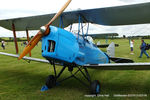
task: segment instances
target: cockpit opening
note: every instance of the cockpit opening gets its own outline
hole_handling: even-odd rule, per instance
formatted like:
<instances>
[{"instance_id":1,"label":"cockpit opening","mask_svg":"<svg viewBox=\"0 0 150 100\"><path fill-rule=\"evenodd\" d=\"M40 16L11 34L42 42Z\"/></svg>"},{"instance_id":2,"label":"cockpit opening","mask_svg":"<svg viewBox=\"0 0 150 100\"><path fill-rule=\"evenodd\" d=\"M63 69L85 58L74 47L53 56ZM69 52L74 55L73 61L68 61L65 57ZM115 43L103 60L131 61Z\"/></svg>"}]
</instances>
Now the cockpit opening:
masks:
<instances>
[{"instance_id":1,"label":"cockpit opening","mask_svg":"<svg viewBox=\"0 0 150 100\"><path fill-rule=\"evenodd\" d=\"M54 52L55 48L55 43L56 45L55 41L51 40L48 40L49 43L48 48L48 52Z\"/></svg>"}]
</instances>

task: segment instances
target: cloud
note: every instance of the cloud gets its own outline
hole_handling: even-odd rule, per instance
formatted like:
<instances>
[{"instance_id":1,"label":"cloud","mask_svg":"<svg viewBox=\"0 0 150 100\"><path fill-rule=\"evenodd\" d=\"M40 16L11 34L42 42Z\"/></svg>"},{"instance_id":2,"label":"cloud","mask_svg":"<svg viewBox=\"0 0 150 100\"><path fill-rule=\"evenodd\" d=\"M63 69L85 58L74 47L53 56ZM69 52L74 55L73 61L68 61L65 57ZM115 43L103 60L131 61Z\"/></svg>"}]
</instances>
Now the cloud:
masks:
<instances>
[{"instance_id":1,"label":"cloud","mask_svg":"<svg viewBox=\"0 0 150 100\"><path fill-rule=\"evenodd\" d=\"M130 3L130 4L133 3L131 4L136 3L141 3L146 2L150 2L149 0L119 0L123 2Z\"/></svg>"},{"instance_id":2,"label":"cloud","mask_svg":"<svg viewBox=\"0 0 150 100\"><path fill-rule=\"evenodd\" d=\"M2 9L4 10L0 10L0 17L1 21L3 19L15 18L23 16L28 16L37 15L38 13L38 11L34 11L28 10L30 11L26 10L22 10L8 9L10 10L6 9Z\"/></svg>"},{"instance_id":3,"label":"cloud","mask_svg":"<svg viewBox=\"0 0 150 100\"><path fill-rule=\"evenodd\" d=\"M28 0L3 0L1 1L0 12L0 19L4 19L20 17L31 16L35 15L46 14L50 13L57 12L66 1L66 0ZM129 4L145 2L149 2L149 0L93 0L73 0L67 9L68 10L75 10L80 8L81 9L85 9L98 8L114 6L125 5ZM117 32L121 35L125 33L132 33L139 34L136 32L142 30L140 31L147 32L148 34L148 29L145 29L145 26L150 26L147 24L145 25L121 26L110 26L94 25L90 25L90 28L91 32L95 33L102 32L100 33L111 32ZM12 36L12 32L2 28L0 28L0 36ZM26 35L21 35L19 34L16 36L24 36ZM34 34L36 33L32 32L30 33ZM134 35L132 34L127 34L130 35ZM21 33L23 34L23 32L19 32Z\"/></svg>"}]
</instances>

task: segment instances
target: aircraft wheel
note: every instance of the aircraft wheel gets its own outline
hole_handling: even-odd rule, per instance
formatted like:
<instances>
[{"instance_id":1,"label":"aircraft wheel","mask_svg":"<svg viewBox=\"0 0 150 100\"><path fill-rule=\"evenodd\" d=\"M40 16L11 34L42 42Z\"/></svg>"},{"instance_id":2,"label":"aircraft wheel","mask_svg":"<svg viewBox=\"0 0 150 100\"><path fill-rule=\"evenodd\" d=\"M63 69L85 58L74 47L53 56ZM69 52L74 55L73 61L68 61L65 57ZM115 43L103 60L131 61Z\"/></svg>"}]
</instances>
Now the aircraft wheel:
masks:
<instances>
[{"instance_id":1,"label":"aircraft wheel","mask_svg":"<svg viewBox=\"0 0 150 100\"><path fill-rule=\"evenodd\" d=\"M98 80L94 80L91 84L90 90L91 94L99 94L100 92L100 84Z\"/></svg>"},{"instance_id":2,"label":"aircraft wheel","mask_svg":"<svg viewBox=\"0 0 150 100\"><path fill-rule=\"evenodd\" d=\"M54 75L49 75L46 81L46 85L49 89L55 86L56 84L56 77L55 79Z\"/></svg>"}]
</instances>

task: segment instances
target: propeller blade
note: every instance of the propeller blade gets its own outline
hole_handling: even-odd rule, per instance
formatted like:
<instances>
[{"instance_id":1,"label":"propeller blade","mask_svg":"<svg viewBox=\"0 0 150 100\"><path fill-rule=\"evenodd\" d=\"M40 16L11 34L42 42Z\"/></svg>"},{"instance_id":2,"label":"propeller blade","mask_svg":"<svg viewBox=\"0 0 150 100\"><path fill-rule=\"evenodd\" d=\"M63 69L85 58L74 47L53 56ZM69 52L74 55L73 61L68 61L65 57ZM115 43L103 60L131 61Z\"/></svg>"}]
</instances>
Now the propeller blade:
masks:
<instances>
[{"instance_id":1,"label":"propeller blade","mask_svg":"<svg viewBox=\"0 0 150 100\"><path fill-rule=\"evenodd\" d=\"M41 39L43 35L44 34L36 34L34 37L28 44L24 49L22 53L20 55L18 59L19 61L21 59L31 51ZM32 42L31 43L31 41L32 41Z\"/></svg>"},{"instance_id":2,"label":"propeller blade","mask_svg":"<svg viewBox=\"0 0 150 100\"><path fill-rule=\"evenodd\" d=\"M69 4L70 4L71 0L68 0L65 4L55 16L51 19L47 25L49 25L47 26L51 25L54 20L58 18L56 17L59 17L64 10L66 9Z\"/></svg>"},{"instance_id":3,"label":"propeller blade","mask_svg":"<svg viewBox=\"0 0 150 100\"><path fill-rule=\"evenodd\" d=\"M42 26L40 30L34 37L33 39L32 37L32 39L24 49L22 53L20 55L18 59L19 61L21 59L32 50L41 39L42 37L49 34L50 32L49 26L51 25L54 20L58 18L61 14L67 7L70 3L71 1L72 0L68 0L65 4L55 16L50 20L48 24L46 24L43 28Z\"/></svg>"}]
</instances>

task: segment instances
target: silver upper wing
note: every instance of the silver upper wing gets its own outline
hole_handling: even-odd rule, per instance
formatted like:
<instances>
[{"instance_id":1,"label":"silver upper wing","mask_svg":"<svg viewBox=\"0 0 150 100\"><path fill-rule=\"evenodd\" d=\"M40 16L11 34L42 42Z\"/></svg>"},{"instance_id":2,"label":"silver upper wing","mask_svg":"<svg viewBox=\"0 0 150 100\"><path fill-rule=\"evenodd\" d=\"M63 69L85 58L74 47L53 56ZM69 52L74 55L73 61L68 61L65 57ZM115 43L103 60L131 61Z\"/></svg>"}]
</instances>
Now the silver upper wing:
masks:
<instances>
[{"instance_id":1,"label":"silver upper wing","mask_svg":"<svg viewBox=\"0 0 150 100\"><path fill-rule=\"evenodd\" d=\"M64 27L66 27L71 24L76 23L78 23L79 14L82 17L84 22L95 23L95 24L108 25L122 25L139 24L150 23L150 3L143 3L141 4L127 5L123 6L111 7L101 8L82 10L70 11L62 13L61 17L62 16ZM1 26L7 29L12 30L12 23L16 24L15 25L16 31L25 31L26 29L31 30L37 30L42 26L48 23L51 18L56 14L54 13L52 14L40 15L36 16L24 17L20 18L16 18L10 19L0 20L0 26ZM52 25L57 26L59 26L60 18L57 18Z\"/></svg>"}]
</instances>

